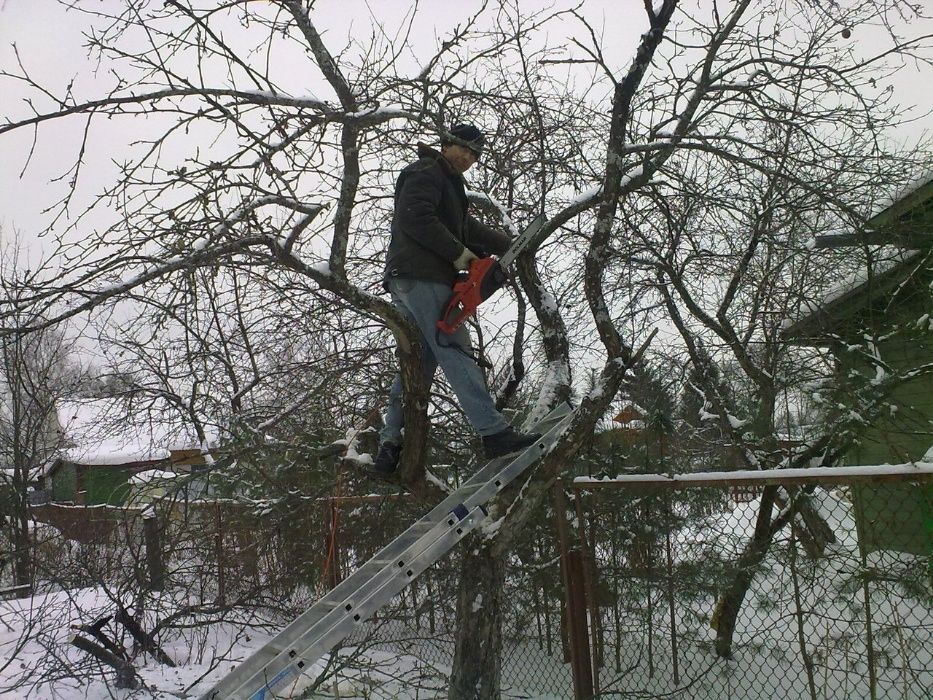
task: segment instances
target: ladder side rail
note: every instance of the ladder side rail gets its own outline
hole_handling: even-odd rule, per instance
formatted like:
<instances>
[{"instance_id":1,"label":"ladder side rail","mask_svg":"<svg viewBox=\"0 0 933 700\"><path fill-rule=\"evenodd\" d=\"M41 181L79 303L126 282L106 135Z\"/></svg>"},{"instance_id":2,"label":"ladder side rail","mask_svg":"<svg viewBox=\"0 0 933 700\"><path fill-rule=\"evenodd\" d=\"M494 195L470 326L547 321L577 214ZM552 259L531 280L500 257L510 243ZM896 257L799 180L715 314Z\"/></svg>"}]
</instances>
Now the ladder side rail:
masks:
<instances>
[{"instance_id":1,"label":"ladder side rail","mask_svg":"<svg viewBox=\"0 0 933 700\"><path fill-rule=\"evenodd\" d=\"M298 646L298 639L313 639L336 624L334 620L343 618L357 606L355 600L371 599L372 590L379 590L384 584L384 580L395 577L397 560L416 557L419 547L431 546L434 534L425 536L407 547L390 561L382 560L380 570L364 582L344 600L322 612L321 617L295 636L284 630L255 655L259 657L275 658L288 650L284 648ZM541 453L553 444L567 423L564 414L552 428L533 446L512 459L488 481L458 504L468 509L482 505L538 459ZM264 659L259 665L270 663ZM426 545L423 540L429 538ZM446 515L452 516L449 510Z\"/></svg>"},{"instance_id":2,"label":"ladder side rail","mask_svg":"<svg viewBox=\"0 0 933 700\"><path fill-rule=\"evenodd\" d=\"M456 507L464 502L464 498L473 490L483 487L488 479L494 475L503 457L487 464L456 490L452 492L443 500L381 549L359 568L314 603L303 613L281 630L279 635L284 635L298 628L304 628L314 624L336 604L340 603L373 575L377 575L383 565L375 563L381 560L394 558L401 547L405 548L418 541L425 531L439 522Z\"/></svg>"},{"instance_id":3,"label":"ladder side rail","mask_svg":"<svg viewBox=\"0 0 933 700\"><path fill-rule=\"evenodd\" d=\"M231 690L229 695L208 695L207 699L224 697L233 700L261 700L267 691L273 692L279 687L305 673L315 661L352 632L354 628L363 623L376 611L405 589L413 580L455 547L467 534L478 526L487 517L484 509L478 505L461 520L452 515L443 532L421 552L408 562L405 568L395 571L354 608L354 613L342 615L331 623L326 630L299 642L305 642L300 652L296 649L285 649L272 660Z\"/></svg>"},{"instance_id":4,"label":"ladder side rail","mask_svg":"<svg viewBox=\"0 0 933 700\"><path fill-rule=\"evenodd\" d=\"M447 518L434 525L430 530L388 559L378 565L378 569L340 600L324 606L320 600L312 606L318 617L312 620L309 616L311 610L307 611L237 666L234 670L216 683L209 697L227 697L233 689L240 686L242 676L253 677L282 654L289 652L297 640L306 639L333 626L335 620L347 618L356 606L355 600L361 595L368 595L369 591L380 586L383 581L395 575L398 569L397 562L401 561L406 564L452 528L460 520L451 512L447 512ZM308 621L306 626L296 624L300 620Z\"/></svg>"},{"instance_id":5,"label":"ladder side rail","mask_svg":"<svg viewBox=\"0 0 933 700\"><path fill-rule=\"evenodd\" d=\"M401 545L400 539L395 541L383 549L383 554L394 548L392 557L375 557L366 564L374 564L378 562L380 568L344 597L322 611L319 620L308 620L308 626L301 629L300 636L305 637L337 614L343 614L353 608L354 600L368 595L369 590L378 586L384 577L393 573L400 560L411 559L421 549L430 544L436 536L433 529L420 538L403 546L393 547L394 543ZM531 464L540 457L529 449L514 458L491 479L461 501L459 499L454 508L463 507L469 510L476 506L481 506ZM536 445L540 451L544 451L555 441L565 424L561 422L542 437ZM292 630L287 628L268 643L279 647L291 644ZM448 510L445 516L450 516L453 510ZM462 495L460 490L454 495Z\"/></svg>"},{"instance_id":6,"label":"ladder side rail","mask_svg":"<svg viewBox=\"0 0 933 700\"><path fill-rule=\"evenodd\" d=\"M420 534L419 530L428 524L433 525L441 520L456 507L467 500L463 492L474 488L481 489L502 470L502 463L506 458L498 458L489 462L474 474L456 490L452 492L431 510L373 556L369 561L391 558L393 546L402 538L413 537L414 542ZM348 591L354 590L360 579L373 574L372 570L364 570L368 564L365 564L317 601L327 603L342 601ZM549 425L552 422L562 420L571 410L567 404L563 403L556 407L534 427ZM290 624L286 629L293 624L306 624L307 620L302 615Z\"/></svg>"},{"instance_id":7,"label":"ladder side rail","mask_svg":"<svg viewBox=\"0 0 933 700\"><path fill-rule=\"evenodd\" d=\"M540 459L543 455L557 440L570 423L570 419L565 417L544 434L538 441L510 461L482 486L462 502L469 508L473 505L485 504L500 491L512 482L530 466Z\"/></svg>"},{"instance_id":8,"label":"ladder side rail","mask_svg":"<svg viewBox=\"0 0 933 700\"><path fill-rule=\"evenodd\" d=\"M452 492L431 510L373 556L371 560L390 558L391 549L394 543L401 538L418 533L419 526L423 526L429 523L433 525L440 521L457 506L467 501L464 494L474 487L481 488L485 485L502 470L502 462L508 458L498 458L489 462L476 472L456 490ZM567 404L560 404L539 422L535 427L561 420L571 410ZM345 591L352 588L352 575L326 594L321 600L339 600Z\"/></svg>"},{"instance_id":9,"label":"ladder side rail","mask_svg":"<svg viewBox=\"0 0 933 700\"><path fill-rule=\"evenodd\" d=\"M309 629L315 628L336 610L341 609L345 601L374 578L379 578L394 559L414 545L438 523L463 501L453 492L450 496L380 550L357 570L312 605L222 679L214 687L221 692L226 680L233 684L242 673L252 673L251 668L257 665L261 666L277 656L283 646L290 646L294 639L304 636ZM425 532L424 527L430 528Z\"/></svg>"}]
</instances>

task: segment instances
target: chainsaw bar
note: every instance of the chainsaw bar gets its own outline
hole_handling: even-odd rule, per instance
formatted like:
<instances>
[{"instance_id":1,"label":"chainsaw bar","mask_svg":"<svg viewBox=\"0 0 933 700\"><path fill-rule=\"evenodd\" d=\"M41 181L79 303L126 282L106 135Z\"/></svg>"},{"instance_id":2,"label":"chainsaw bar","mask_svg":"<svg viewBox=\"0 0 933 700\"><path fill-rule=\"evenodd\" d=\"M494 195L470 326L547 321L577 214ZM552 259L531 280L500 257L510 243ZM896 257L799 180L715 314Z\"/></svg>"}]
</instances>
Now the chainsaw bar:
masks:
<instances>
[{"instance_id":1,"label":"chainsaw bar","mask_svg":"<svg viewBox=\"0 0 933 700\"><path fill-rule=\"evenodd\" d=\"M508 279L507 269L531 240L545 222L545 217L539 214L520 234L501 258L488 257L472 260L468 269L453 286L453 294L437 324L438 329L447 334L452 334L474 313L479 305L502 287Z\"/></svg>"}]
</instances>

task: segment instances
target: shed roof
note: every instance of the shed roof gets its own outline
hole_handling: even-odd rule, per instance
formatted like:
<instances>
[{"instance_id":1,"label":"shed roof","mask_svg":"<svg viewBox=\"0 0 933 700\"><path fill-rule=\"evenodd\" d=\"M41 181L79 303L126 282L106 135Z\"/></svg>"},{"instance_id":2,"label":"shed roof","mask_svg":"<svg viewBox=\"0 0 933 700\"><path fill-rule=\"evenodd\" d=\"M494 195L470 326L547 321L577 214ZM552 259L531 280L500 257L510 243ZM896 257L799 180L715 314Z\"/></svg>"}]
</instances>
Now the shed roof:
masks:
<instances>
[{"instance_id":1,"label":"shed roof","mask_svg":"<svg viewBox=\"0 0 933 700\"><path fill-rule=\"evenodd\" d=\"M822 335L839 321L864 308L870 298L890 293L918 266L929 266L929 252L933 247L933 168L923 173L889 200L882 201L874 215L866 222L867 230L859 233L819 237L817 247L840 247L845 246L891 244L885 247L874 247L864 269L843 279L818 298L801 302L799 317L795 320L786 319L782 335L786 338L813 338Z\"/></svg>"},{"instance_id":2,"label":"shed roof","mask_svg":"<svg viewBox=\"0 0 933 700\"><path fill-rule=\"evenodd\" d=\"M61 454L61 460L86 465L121 465L164 460L170 458L170 451L200 449L200 444L191 426L163 415L151 412L128 413L126 404L122 399L76 399L59 402L56 407L59 425L66 445Z\"/></svg>"},{"instance_id":3,"label":"shed roof","mask_svg":"<svg viewBox=\"0 0 933 700\"><path fill-rule=\"evenodd\" d=\"M841 319L847 318L865 307L870 298L886 295L894 290L913 269L925 259L921 251L896 251L875 259L870 266L846 277L817 298L803 300L799 306L800 316L795 320L785 319L782 335L786 338L803 338L822 334L834 327Z\"/></svg>"},{"instance_id":4,"label":"shed roof","mask_svg":"<svg viewBox=\"0 0 933 700\"><path fill-rule=\"evenodd\" d=\"M888 244L911 249L933 248L933 169L925 172L899 191L894 197L881 201L876 211L865 223L865 230L817 237L815 241L815 248L831 248Z\"/></svg>"},{"instance_id":5,"label":"shed roof","mask_svg":"<svg viewBox=\"0 0 933 700\"><path fill-rule=\"evenodd\" d=\"M884 226L894 220L904 217L915 218L919 215L930 214L933 203L933 167L922 174L903 188L889 200L882 201L877 212L866 222L869 228L877 229Z\"/></svg>"}]
</instances>

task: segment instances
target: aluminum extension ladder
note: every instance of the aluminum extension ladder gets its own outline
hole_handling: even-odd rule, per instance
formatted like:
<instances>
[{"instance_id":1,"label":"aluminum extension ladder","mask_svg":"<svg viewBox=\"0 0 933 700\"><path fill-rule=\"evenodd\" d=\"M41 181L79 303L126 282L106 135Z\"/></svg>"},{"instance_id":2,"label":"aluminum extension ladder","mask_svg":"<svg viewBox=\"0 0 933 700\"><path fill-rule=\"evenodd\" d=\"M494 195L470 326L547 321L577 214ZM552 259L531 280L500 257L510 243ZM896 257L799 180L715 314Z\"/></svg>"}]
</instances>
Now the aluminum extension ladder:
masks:
<instances>
[{"instance_id":1,"label":"aluminum extension ladder","mask_svg":"<svg viewBox=\"0 0 933 700\"><path fill-rule=\"evenodd\" d=\"M446 555L464 537L483 522L487 515L484 505L547 451L556 441L570 420L572 410L568 404L560 404L532 429L543 434L541 439L521 453L491 460L459 488L313 605L271 640L216 684L201 700L267 700L290 697L315 662L400 592L421 573Z\"/></svg>"}]
</instances>

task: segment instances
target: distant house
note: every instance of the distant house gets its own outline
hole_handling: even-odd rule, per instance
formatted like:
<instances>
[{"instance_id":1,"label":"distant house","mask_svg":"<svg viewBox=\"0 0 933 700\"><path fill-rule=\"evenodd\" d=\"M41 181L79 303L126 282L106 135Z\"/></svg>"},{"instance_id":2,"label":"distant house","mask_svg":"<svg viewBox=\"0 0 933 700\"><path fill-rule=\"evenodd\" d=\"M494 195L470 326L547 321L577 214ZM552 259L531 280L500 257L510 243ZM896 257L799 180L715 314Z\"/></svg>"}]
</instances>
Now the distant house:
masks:
<instances>
[{"instance_id":1,"label":"distant house","mask_svg":"<svg viewBox=\"0 0 933 700\"><path fill-rule=\"evenodd\" d=\"M23 428L23 413L14 420L13 400L8 377L0 372L0 519L9 512L23 496L32 504L43 502L47 495L43 488L43 476L49 468L48 460L53 453L56 436L54 420L42 420L42 405L29 403L27 408L21 404L19 410L25 410L25 428ZM19 459L21 472L19 478L25 478L25 494L18 494L24 487L22 483L13 486L16 475L14 464ZM18 438L14 438L17 423L19 428Z\"/></svg>"},{"instance_id":2,"label":"distant house","mask_svg":"<svg viewBox=\"0 0 933 700\"><path fill-rule=\"evenodd\" d=\"M872 369L863 355L849 349L864 344L863 329L875 339L878 356L887 364L873 368L877 379L883 379L885 371L896 371L901 375L933 364L933 172L929 172L868 221L866 233L818 237L816 247L858 246L869 252L873 264L807 309L799 318L785 327L784 336L799 343L827 346L832 353L840 376L846 377L853 371L871 378ZM914 377L899 384L888 398L895 408L875 418L844 460L851 465L898 464L933 460L933 373L918 371ZM933 531L933 483L925 486L867 484L852 488L860 544L868 551L886 548L928 557L933 541L930 536ZM910 328L909 334L894 330Z\"/></svg>"},{"instance_id":3,"label":"distant house","mask_svg":"<svg viewBox=\"0 0 933 700\"><path fill-rule=\"evenodd\" d=\"M183 474L193 472L204 463L202 448L193 431L182 423L143 412L128 415L125 402L114 399L82 399L59 402L57 412L62 448L47 473L44 484L53 502L68 502L81 505L123 505L133 492L148 492L154 481L145 474L159 473L158 483L164 483L166 474ZM142 474L131 484L130 479Z\"/></svg>"},{"instance_id":4,"label":"distant house","mask_svg":"<svg viewBox=\"0 0 933 700\"><path fill-rule=\"evenodd\" d=\"M610 445L617 444L628 448L642 440L646 425L647 411L636 404L627 402L611 420L619 426L600 434L600 439Z\"/></svg>"}]
</instances>

